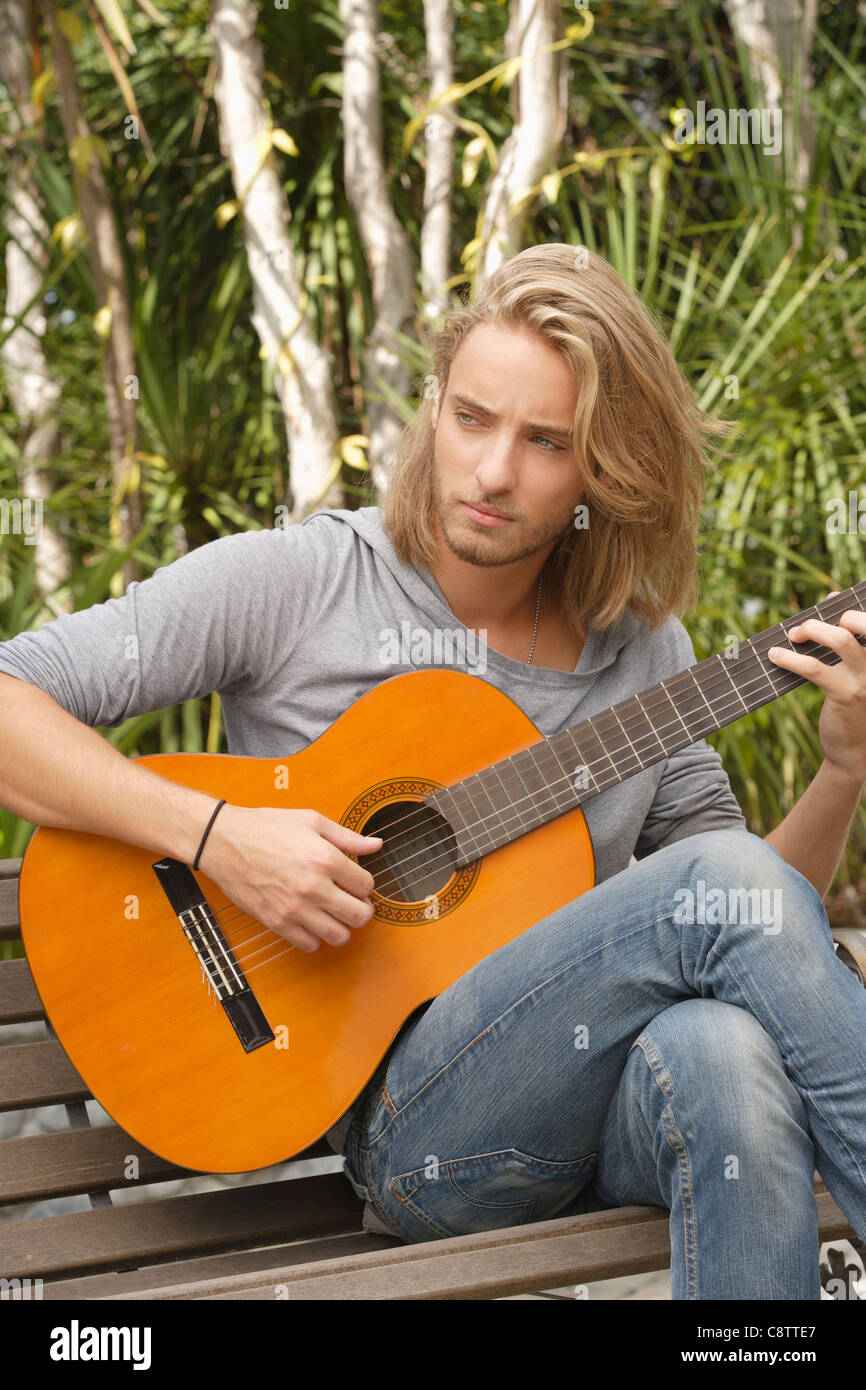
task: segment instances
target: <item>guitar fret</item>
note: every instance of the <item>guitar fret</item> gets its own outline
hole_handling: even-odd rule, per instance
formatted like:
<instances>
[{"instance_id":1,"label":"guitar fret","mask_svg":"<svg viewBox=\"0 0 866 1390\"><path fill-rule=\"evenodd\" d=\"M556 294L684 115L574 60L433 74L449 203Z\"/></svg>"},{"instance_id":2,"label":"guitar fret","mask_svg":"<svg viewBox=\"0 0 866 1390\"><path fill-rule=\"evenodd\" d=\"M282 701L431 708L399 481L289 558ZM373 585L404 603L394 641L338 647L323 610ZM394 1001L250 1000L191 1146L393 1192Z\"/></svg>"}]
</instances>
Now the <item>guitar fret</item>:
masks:
<instances>
[{"instance_id":1,"label":"guitar fret","mask_svg":"<svg viewBox=\"0 0 866 1390\"><path fill-rule=\"evenodd\" d=\"M755 648L751 640L748 644L760 665L761 673L775 695L781 693L773 678L777 675L783 674L780 668L767 669L764 660L763 654Z\"/></svg>"},{"instance_id":2,"label":"guitar fret","mask_svg":"<svg viewBox=\"0 0 866 1390\"><path fill-rule=\"evenodd\" d=\"M532 814L538 817L538 824L544 824L544 817L534 804L529 788L520 771L518 760L521 756L525 756L526 750L521 753L514 755L508 760L521 784L523 794L521 798L521 804L523 808L522 815Z\"/></svg>"},{"instance_id":3,"label":"guitar fret","mask_svg":"<svg viewBox=\"0 0 866 1390\"><path fill-rule=\"evenodd\" d=\"M688 727L680 714L676 704L673 699L670 693L665 685L664 681L660 681L660 686L666 696L672 708L679 719L687 736L688 744L693 741Z\"/></svg>"},{"instance_id":4,"label":"guitar fret","mask_svg":"<svg viewBox=\"0 0 866 1390\"><path fill-rule=\"evenodd\" d=\"M726 665L726 658L721 655L721 653L716 653L717 657L743 707L745 713L749 713L750 711L732 677L730 670Z\"/></svg>"},{"instance_id":5,"label":"guitar fret","mask_svg":"<svg viewBox=\"0 0 866 1390\"><path fill-rule=\"evenodd\" d=\"M454 827L458 834L462 832L471 842L470 848L474 853L474 857L479 857L485 852L478 842L474 830L474 825L477 820L474 807L463 782L459 782L437 794L441 798L445 796L449 797L454 807L458 824ZM460 798L469 804L470 816L468 822L465 812L460 803Z\"/></svg>"},{"instance_id":6,"label":"guitar fret","mask_svg":"<svg viewBox=\"0 0 866 1390\"><path fill-rule=\"evenodd\" d=\"M636 753L613 707L593 717L598 725L604 728L606 739L605 750L620 782L645 766ZM627 765L627 760L634 760L637 766L631 767ZM622 742L618 744L615 740L622 738ZM624 772L620 770L622 766L626 766Z\"/></svg>"},{"instance_id":7,"label":"guitar fret","mask_svg":"<svg viewBox=\"0 0 866 1390\"><path fill-rule=\"evenodd\" d=\"M573 730L569 728L563 731L558 737L569 738L580 759L579 763L572 773L572 778L576 774L579 768L584 768L593 781L597 793L601 789L593 772L591 766L576 739Z\"/></svg>"},{"instance_id":8,"label":"guitar fret","mask_svg":"<svg viewBox=\"0 0 866 1390\"><path fill-rule=\"evenodd\" d=\"M489 779L494 770L493 768L487 768L474 775L475 784L488 800L501 829L504 834L504 839L500 839L500 831L493 828L485 830L495 847L499 847L503 844L508 843L512 837L498 804L500 788L494 787L492 792L485 783L485 778ZM486 812L484 816L485 823L488 823Z\"/></svg>"},{"instance_id":9,"label":"guitar fret","mask_svg":"<svg viewBox=\"0 0 866 1390\"><path fill-rule=\"evenodd\" d=\"M571 775L564 766L561 761L551 740L546 740L547 746L555 759L563 774L565 786L556 788L555 793L557 799L564 794L573 803L575 794L571 779Z\"/></svg>"},{"instance_id":10,"label":"guitar fret","mask_svg":"<svg viewBox=\"0 0 866 1390\"><path fill-rule=\"evenodd\" d=\"M712 720L716 727L721 727L718 723L712 708L707 701L699 684L693 673L692 668L689 668L688 673L692 678L697 689L708 709Z\"/></svg>"},{"instance_id":11,"label":"guitar fret","mask_svg":"<svg viewBox=\"0 0 866 1390\"><path fill-rule=\"evenodd\" d=\"M668 756L668 751L665 747L664 743L650 718L647 714L639 697L636 695L635 699L645 720L661 746L663 755L666 757Z\"/></svg>"},{"instance_id":12,"label":"guitar fret","mask_svg":"<svg viewBox=\"0 0 866 1390\"><path fill-rule=\"evenodd\" d=\"M611 708L610 712L616 719L635 756L642 770L645 765L634 747L634 745L617 714L615 708Z\"/></svg>"},{"instance_id":13,"label":"guitar fret","mask_svg":"<svg viewBox=\"0 0 866 1390\"><path fill-rule=\"evenodd\" d=\"M536 759L533 746L513 755L512 760L530 799L527 810L538 817L539 824L545 823L547 817L537 804L540 796L545 803L549 803L549 793L546 781L541 772Z\"/></svg>"},{"instance_id":14,"label":"guitar fret","mask_svg":"<svg viewBox=\"0 0 866 1390\"><path fill-rule=\"evenodd\" d=\"M548 739L544 738L541 743L533 746L533 750L539 763L539 769L545 779L548 797L553 801L558 813L567 808L559 803L559 797L561 790L563 767L556 755ZM571 786L570 779L566 773L566 783L569 790ZM545 773L545 763L548 769ZM572 797L572 805L575 803Z\"/></svg>"}]
</instances>

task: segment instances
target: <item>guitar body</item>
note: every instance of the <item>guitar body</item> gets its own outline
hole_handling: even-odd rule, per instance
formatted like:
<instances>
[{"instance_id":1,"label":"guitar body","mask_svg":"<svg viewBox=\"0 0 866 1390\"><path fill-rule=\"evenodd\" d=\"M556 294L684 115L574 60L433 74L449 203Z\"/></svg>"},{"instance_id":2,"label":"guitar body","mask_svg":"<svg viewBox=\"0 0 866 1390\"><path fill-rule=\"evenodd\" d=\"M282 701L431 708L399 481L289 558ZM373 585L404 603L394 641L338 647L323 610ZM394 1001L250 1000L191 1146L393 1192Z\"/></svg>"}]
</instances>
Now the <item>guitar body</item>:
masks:
<instances>
[{"instance_id":1,"label":"guitar body","mask_svg":"<svg viewBox=\"0 0 866 1390\"><path fill-rule=\"evenodd\" d=\"M204 971L154 867L158 855L111 838L41 827L28 845L20 880L20 916L27 957L49 1019L73 1065L108 1113L142 1145L180 1166L202 1171L245 1172L286 1160L320 1138L361 1092L407 1017L489 954L594 885L594 852L584 814L575 808L487 855L454 869L436 861L419 897L374 892L375 916L344 945L305 953L253 921L199 870L195 877L275 1037L246 1050ZM272 759L200 754L151 755L137 760L163 777L247 807L310 808L363 833L377 833L383 818L404 819L425 797L539 741L539 730L509 698L481 678L438 668L396 676L368 691L310 746L289 757Z\"/></svg>"}]
</instances>

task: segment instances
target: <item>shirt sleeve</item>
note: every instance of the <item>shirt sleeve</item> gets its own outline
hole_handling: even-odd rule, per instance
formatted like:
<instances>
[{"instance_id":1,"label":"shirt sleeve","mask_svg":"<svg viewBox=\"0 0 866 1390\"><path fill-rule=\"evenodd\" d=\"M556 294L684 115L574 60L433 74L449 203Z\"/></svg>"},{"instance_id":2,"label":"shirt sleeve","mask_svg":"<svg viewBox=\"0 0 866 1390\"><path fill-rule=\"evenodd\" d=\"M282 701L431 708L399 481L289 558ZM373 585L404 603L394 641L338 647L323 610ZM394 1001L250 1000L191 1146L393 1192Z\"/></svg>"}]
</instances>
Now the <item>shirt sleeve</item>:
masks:
<instances>
[{"instance_id":1,"label":"shirt sleeve","mask_svg":"<svg viewBox=\"0 0 866 1390\"><path fill-rule=\"evenodd\" d=\"M638 836L633 855L639 860L654 852L695 834L718 829L749 829L746 820L733 793L720 756L703 739L677 751L665 760L655 795ZM695 663L696 659L691 639L680 621L672 618L673 646L668 669L659 671L657 679L663 680Z\"/></svg>"},{"instance_id":2,"label":"shirt sleeve","mask_svg":"<svg viewBox=\"0 0 866 1390\"><path fill-rule=\"evenodd\" d=\"M251 531L220 538L159 569L145 581L130 583L123 596L57 618L0 644L0 670L42 688L78 720L89 725L115 726L132 716L243 685L251 687L267 677L269 653L284 658L316 615L316 590L322 581L311 527L292 526L287 529Z\"/></svg>"}]
</instances>

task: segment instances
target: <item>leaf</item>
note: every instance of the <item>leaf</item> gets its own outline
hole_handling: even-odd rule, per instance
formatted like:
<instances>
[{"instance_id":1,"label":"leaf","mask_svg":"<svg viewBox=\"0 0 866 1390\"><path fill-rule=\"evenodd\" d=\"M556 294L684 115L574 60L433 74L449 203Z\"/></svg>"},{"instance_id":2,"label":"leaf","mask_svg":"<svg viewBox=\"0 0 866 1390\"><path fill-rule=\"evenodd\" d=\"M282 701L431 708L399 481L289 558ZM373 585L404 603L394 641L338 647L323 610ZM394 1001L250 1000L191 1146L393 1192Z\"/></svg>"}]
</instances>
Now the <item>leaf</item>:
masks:
<instances>
[{"instance_id":1,"label":"leaf","mask_svg":"<svg viewBox=\"0 0 866 1390\"><path fill-rule=\"evenodd\" d=\"M236 216L240 209L240 202L236 199L225 202L218 206L215 211L214 216L218 226L223 227Z\"/></svg>"},{"instance_id":2,"label":"leaf","mask_svg":"<svg viewBox=\"0 0 866 1390\"><path fill-rule=\"evenodd\" d=\"M34 80L31 86L31 99L34 105L40 105L47 94L48 90L54 83L55 75L53 66L47 66Z\"/></svg>"},{"instance_id":3,"label":"leaf","mask_svg":"<svg viewBox=\"0 0 866 1390\"><path fill-rule=\"evenodd\" d=\"M561 177L558 171L544 176L541 180L541 189L544 196L549 203L555 204L559 195L561 184Z\"/></svg>"},{"instance_id":4,"label":"leaf","mask_svg":"<svg viewBox=\"0 0 866 1390\"><path fill-rule=\"evenodd\" d=\"M485 149L485 141L483 137L477 137L468 143L464 151L461 172L461 183L464 188L470 187L474 181Z\"/></svg>"},{"instance_id":5,"label":"leaf","mask_svg":"<svg viewBox=\"0 0 866 1390\"><path fill-rule=\"evenodd\" d=\"M94 330L101 339L106 340L110 337L112 315L112 311L110 306L106 304L101 307L93 317L93 324Z\"/></svg>"},{"instance_id":6,"label":"leaf","mask_svg":"<svg viewBox=\"0 0 866 1390\"><path fill-rule=\"evenodd\" d=\"M369 465L364 449L369 445L369 437L361 434L344 436L339 440L338 445L341 457L351 467L362 470L368 469Z\"/></svg>"},{"instance_id":7,"label":"leaf","mask_svg":"<svg viewBox=\"0 0 866 1390\"><path fill-rule=\"evenodd\" d=\"M129 53L133 55L137 51L118 0L94 0L105 22Z\"/></svg>"},{"instance_id":8,"label":"leaf","mask_svg":"<svg viewBox=\"0 0 866 1390\"><path fill-rule=\"evenodd\" d=\"M289 133L279 127L270 131L271 139L271 143L277 148L287 155L295 156L299 156L299 150L297 145Z\"/></svg>"}]
</instances>

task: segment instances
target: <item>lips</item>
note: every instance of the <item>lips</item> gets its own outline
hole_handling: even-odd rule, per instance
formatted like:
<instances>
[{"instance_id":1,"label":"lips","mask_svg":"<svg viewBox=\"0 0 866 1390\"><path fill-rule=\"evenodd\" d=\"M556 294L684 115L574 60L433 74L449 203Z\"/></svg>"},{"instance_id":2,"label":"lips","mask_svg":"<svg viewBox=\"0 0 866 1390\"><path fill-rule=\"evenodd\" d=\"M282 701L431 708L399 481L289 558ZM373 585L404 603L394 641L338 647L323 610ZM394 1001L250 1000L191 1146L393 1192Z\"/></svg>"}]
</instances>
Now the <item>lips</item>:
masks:
<instances>
[{"instance_id":1,"label":"lips","mask_svg":"<svg viewBox=\"0 0 866 1390\"><path fill-rule=\"evenodd\" d=\"M511 520L514 519L496 510L486 506L482 506L464 501L461 503L466 507L497 520Z\"/></svg>"}]
</instances>

